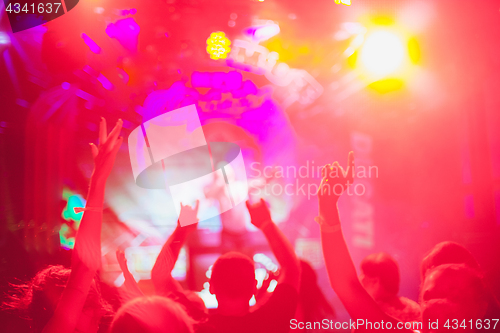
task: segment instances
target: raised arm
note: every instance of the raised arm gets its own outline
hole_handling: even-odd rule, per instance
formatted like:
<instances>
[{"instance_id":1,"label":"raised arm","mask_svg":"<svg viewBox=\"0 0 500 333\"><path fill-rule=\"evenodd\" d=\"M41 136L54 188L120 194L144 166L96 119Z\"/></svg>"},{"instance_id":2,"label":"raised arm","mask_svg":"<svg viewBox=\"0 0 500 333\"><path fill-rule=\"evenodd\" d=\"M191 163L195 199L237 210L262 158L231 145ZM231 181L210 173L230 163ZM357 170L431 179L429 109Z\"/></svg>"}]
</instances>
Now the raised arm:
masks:
<instances>
[{"instance_id":1,"label":"raised arm","mask_svg":"<svg viewBox=\"0 0 500 333\"><path fill-rule=\"evenodd\" d=\"M122 270L125 280L124 285L124 289L125 293L122 296L122 304L124 304L131 300L135 298L144 296L133 276L130 272L128 268L127 263L124 252L121 250L116 250L116 256L121 270Z\"/></svg>"},{"instance_id":2,"label":"raised arm","mask_svg":"<svg viewBox=\"0 0 500 333\"><path fill-rule=\"evenodd\" d=\"M331 165L326 165L323 170L323 176L318 193L319 209L319 215L316 220L320 224L322 248L329 279L332 287L350 315L354 320L359 319L375 321L386 320L395 321L382 311L373 299L362 286L359 280L342 232L337 204L341 194L354 182L354 154L350 151L348 161L348 167L345 172L336 161Z\"/></svg>"},{"instance_id":3,"label":"raised arm","mask_svg":"<svg viewBox=\"0 0 500 333\"><path fill-rule=\"evenodd\" d=\"M290 284L298 291L300 280L300 265L293 248L291 244L281 231L272 220L270 213L265 201L262 199L257 203L252 205L251 206L247 200L246 204L251 217L251 222L264 233L274 255L278 261L281 267L281 273L283 277L282 283Z\"/></svg>"},{"instance_id":4,"label":"raised arm","mask_svg":"<svg viewBox=\"0 0 500 333\"><path fill-rule=\"evenodd\" d=\"M181 249L187 237L192 231L196 230L198 221L197 216L199 205L199 201L197 201L194 209L187 205L185 206L181 204L181 210L177 226L164 245L153 267L151 274L152 281L154 285L156 293L159 295L165 296L174 291L182 291L183 289L181 285L171 276L171 272L173 269L177 260ZM186 226L182 227L180 221L180 220Z\"/></svg>"},{"instance_id":5,"label":"raised arm","mask_svg":"<svg viewBox=\"0 0 500 333\"><path fill-rule=\"evenodd\" d=\"M99 146L91 145L94 162L94 168L91 178L86 207L83 216L76 238L72 257L70 277L52 317L44 328L43 333L65 333L74 331L82 312L91 285L95 274L101 265L101 245L100 240L105 184L113 166L116 155L123 139L119 136L123 121L118 121L108 137L106 127L106 122L103 117L100 124Z\"/></svg>"}]
</instances>

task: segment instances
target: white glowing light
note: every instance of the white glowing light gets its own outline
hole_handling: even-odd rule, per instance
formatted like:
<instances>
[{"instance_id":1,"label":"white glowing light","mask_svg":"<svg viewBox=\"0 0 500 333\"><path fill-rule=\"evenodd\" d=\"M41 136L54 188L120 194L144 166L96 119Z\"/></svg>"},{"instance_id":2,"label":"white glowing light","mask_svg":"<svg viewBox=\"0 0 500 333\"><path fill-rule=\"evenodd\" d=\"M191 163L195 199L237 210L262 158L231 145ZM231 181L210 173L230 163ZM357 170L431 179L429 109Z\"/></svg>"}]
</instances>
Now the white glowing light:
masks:
<instances>
[{"instance_id":1,"label":"white glowing light","mask_svg":"<svg viewBox=\"0 0 500 333\"><path fill-rule=\"evenodd\" d=\"M270 283L268 288L267 291L268 292L274 292L275 289L278 283L277 281L273 279Z\"/></svg>"},{"instance_id":2,"label":"white glowing light","mask_svg":"<svg viewBox=\"0 0 500 333\"><path fill-rule=\"evenodd\" d=\"M257 289L259 289L262 287L264 279L265 279L268 274L267 275L267 270L263 268L258 268L256 269L255 270L255 278L257 281Z\"/></svg>"},{"instance_id":3,"label":"white glowing light","mask_svg":"<svg viewBox=\"0 0 500 333\"><path fill-rule=\"evenodd\" d=\"M398 36L388 31L376 31L367 37L361 51L361 60L368 71L378 76L384 76L393 72L400 67L404 59L405 49L402 41Z\"/></svg>"},{"instance_id":4,"label":"white glowing light","mask_svg":"<svg viewBox=\"0 0 500 333\"><path fill-rule=\"evenodd\" d=\"M280 29L278 24L272 23L273 24L268 24L263 26L255 27L250 29L252 39L257 42L261 42L267 40L276 35L280 33Z\"/></svg>"},{"instance_id":5,"label":"white glowing light","mask_svg":"<svg viewBox=\"0 0 500 333\"><path fill-rule=\"evenodd\" d=\"M11 44L10 43L10 39L8 34L2 31L0 31L0 44L5 45Z\"/></svg>"}]
</instances>

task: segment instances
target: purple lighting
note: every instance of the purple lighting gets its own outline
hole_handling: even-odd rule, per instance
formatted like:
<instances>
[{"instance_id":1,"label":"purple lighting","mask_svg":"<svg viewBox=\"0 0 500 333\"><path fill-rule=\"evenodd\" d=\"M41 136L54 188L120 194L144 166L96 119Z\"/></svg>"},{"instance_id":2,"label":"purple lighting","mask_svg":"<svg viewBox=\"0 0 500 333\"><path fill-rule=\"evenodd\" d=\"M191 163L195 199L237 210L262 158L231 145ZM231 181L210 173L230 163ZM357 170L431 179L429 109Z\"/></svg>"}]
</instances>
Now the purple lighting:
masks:
<instances>
[{"instance_id":1,"label":"purple lighting","mask_svg":"<svg viewBox=\"0 0 500 333\"><path fill-rule=\"evenodd\" d=\"M232 91L240 88L242 84L242 74L234 71L228 73L220 72L207 73L194 71L191 77L191 82L193 87L222 89L224 91Z\"/></svg>"},{"instance_id":2,"label":"purple lighting","mask_svg":"<svg viewBox=\"0 0 500 333\"><path fill-rule=\"evenodd\" d=\"M243 86L241 89L235 90L231 92L233 98L241 98L246 96L250 94L257 94L258 90L256 86L252 81L248 80L244 81Z\"/></svg>"},{"instance_id":3,"label":"purple lighting","mask_svg":"<svg viewBox=\"0 0 500 333\"><path fill-rule=\"evenodd\" d=\"M97 80L101 83L104 88L108 90L112 90L114 87L113 85L104 75L100 74L97 78Z\"/></svg>"},{"instance_id":4,"label":"purple lighting","mask_svg":"<svg viewBox=\"0 0 500 333\"><path fill-rule=\"evenodd\" d=\"M83 32L81 36L85 43L93 53L99 54L101 52L101 48L87 35L84 33Z\"/></svg>"},{"instance_id":5,"label":"purple lighting","mask_svg":"<svg viewBox=\"0 0 500 333\"><path fill-rule=\"evenodd\" d=\"M106 34L111 38L115 38L123 47L129 51L133 52L137 52L138 42L138 37L140 30L140 28L133 18L128 18L126 19L118 20L117 22L109 24L106 29Z\"/></svg>"}]
</instances>

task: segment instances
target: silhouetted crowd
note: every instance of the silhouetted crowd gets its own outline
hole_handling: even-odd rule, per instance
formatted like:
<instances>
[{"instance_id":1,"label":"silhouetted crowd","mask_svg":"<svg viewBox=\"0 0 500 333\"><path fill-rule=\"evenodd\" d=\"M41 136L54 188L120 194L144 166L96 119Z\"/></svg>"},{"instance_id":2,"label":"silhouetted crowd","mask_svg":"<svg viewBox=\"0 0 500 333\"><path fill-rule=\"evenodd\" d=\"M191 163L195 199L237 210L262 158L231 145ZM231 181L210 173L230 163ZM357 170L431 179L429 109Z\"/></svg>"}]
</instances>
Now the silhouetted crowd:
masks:
<instances>
[{"instance_id":1,"label":"silhouetted crowd","mask_svg":"<svg viewBox=\"0 0 500 333\"><path fill-rule=\"evenodd\" d=\"M499 331L500 306L484 281L482 270L470 252L461 245L451 242L438 243L422 261L420 294L418 302L399 296L400 277L398 264L390 255L383 253L368 255L361 264L361 275L357 273L344 239L337 206L339 185L345 191L354 182L354 157L351 151L345 171L337 162L324 167L318 194L319 212L316 221L321 232L321 242L330 284L351 317L350 322L335 322L335 312L319 288L316 273L309 263L298 259L291 244L272 220L269 208L263 200L247 206L253 224L263 233L280 266L279 271L258 290L253 260L238 252L229 252L220 256L213 265L210 278L210 292L216 296L218 305L215 313L209 313L202 299L193 291L185 290L171 274L186 238L197 226L198 202L194 207L182 205L179 220L183 219L183 228L179 223L162 248L151 273L156 296L144 296L129 270L123 252L117 251L117 258L125 278L121 299L122 304L116 312L101 294L98 271L101 264L101 245L100 241L105 185L123 138L119 137L122 124L120 119L109 135L103 118L100 125L99 146L91 145L95 164L82 220L77 234L70 268L50 266L38 272L34 278L26 284L13 286L6 303L2 304L2 310L27 319L33 332L54 333L108 331L114 333L141 332L203 333L270 332L341 330L367 331L398 330L413 332L486 331ZM272 292L267 292L269 284L274 278L277 284ZM254 295L257 303L252 307L248 304Z\"/></svg>"}]
</instances>

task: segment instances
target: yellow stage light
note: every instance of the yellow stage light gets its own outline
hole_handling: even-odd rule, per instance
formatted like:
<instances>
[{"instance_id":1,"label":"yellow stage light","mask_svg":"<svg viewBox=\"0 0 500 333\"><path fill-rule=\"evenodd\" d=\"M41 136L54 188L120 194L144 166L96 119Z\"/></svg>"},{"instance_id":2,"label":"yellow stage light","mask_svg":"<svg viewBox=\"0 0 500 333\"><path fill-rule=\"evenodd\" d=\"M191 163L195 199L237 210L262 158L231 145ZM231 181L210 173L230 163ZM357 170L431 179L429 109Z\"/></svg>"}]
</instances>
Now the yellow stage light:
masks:
<instances>
[{"instance_id":1,"label":"yellow stage light","mask_svg":"<svg viewBox=\"0 0 500 333\"><path fill-rule=\"evenodd\" d=\"M215 60L220 59L226 59L227 55L231 50L229 46L232 42L226 37L224 32L213 32L207 40L207 47L206 49L208 54L210 54L210 58Z\"/></svg>"},{"instance_id":2,"label":"yellow stage light","mask_svg":"<svg viewBox=\"0 0 500 333\"><path fill-rule=\"evenodd\" d=\"M382 93L393 92L405 88L407 84L421 68L423 59L417 38L403 25L397 23L393 18L387 16L365 17L358 18L358 23L347 22L343 24L343 28L349 36L351 42L344 52L344 55L347 59L347 64L359 80L372 90Z\"/></svg>"},{"instance_id":3,"label":"yellow stage light","mask_svg":"<svg viewBox=\"0 0 500 333\"><path fill-rule=\"evenodd\" d=\"M387 30L379 30L373 32L366 37L366 40L361 50L361 61L365 68L372 74L378 77L383 77L394 72L401 67L407 54L405 46L403 42L399 36Z\"/></svg>"},{"instance_id":4,"label":"yellow stage light","mask_svg":"<svg viewBox=\"0 0 500 333\"><path fill-rule=\"evenodd\" d=\"M351 5L351 0L335 0L335 3L338 4L343 4L349 6Z\"/></svg>"}]
</instances>

